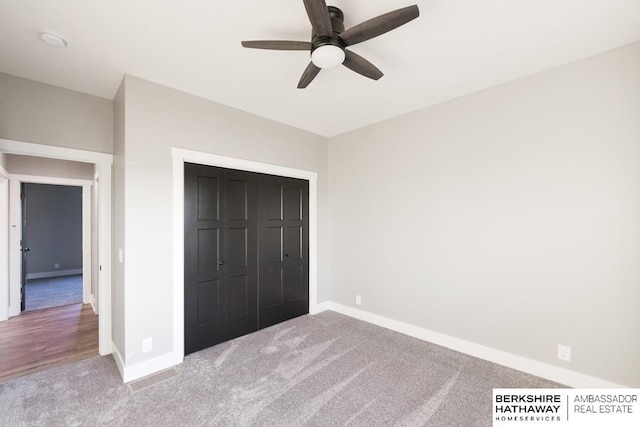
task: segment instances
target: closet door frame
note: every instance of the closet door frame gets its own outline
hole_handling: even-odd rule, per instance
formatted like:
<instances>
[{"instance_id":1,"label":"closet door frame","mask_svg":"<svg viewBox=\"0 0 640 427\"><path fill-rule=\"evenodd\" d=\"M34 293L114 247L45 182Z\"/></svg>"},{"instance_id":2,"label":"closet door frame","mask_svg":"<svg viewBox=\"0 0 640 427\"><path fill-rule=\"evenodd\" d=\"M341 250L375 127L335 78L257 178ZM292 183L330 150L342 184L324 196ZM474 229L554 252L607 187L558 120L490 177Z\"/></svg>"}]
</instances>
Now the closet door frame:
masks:
<instances>
[{"instance_id":1,"label":"closet door frame","mask_svg":"<svg viewBox=\"0 0 640 427\"><path fill-rule=\"evenodd\" d=\"M309 314L315 314L323 310L317 301L317 269L318 247L317 241L318 229L318 176L316 172L292 168L189 150L173 147L172 151L173 163L173 288L173 353L170 359L182 361L184 357L184 163L194 163L211 166L301 179L309 181Z\"/></svg>"}]
</instances>

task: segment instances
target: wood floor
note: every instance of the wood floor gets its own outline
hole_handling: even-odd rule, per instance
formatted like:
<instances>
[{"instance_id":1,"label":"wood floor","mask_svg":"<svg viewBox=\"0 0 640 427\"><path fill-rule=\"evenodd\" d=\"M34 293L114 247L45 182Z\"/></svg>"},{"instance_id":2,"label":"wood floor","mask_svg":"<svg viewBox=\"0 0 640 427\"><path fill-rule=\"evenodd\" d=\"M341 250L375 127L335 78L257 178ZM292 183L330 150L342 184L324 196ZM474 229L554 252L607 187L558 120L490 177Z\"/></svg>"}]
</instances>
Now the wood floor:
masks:
<instances>
[{"instance_id":1,"label":"wood floor","mask_svg":"<svg viewBox=\"0 0 640 427\"><path fill-rule=\"evenodd\" d=\"M0 382L12 378L98 355L98 317L93 311L89 304L84 305L80 303L65 306L46 309L24 313L0 323Z\"/></svg>"}]
</instances>

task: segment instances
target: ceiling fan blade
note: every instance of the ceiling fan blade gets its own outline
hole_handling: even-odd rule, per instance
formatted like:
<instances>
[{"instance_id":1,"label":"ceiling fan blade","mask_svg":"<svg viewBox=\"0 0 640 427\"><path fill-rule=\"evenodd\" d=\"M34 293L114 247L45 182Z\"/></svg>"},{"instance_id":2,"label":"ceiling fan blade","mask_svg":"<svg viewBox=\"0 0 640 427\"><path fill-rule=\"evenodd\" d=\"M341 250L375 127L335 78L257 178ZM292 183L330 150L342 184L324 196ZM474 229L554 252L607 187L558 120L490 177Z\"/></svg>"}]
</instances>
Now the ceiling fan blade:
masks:
<instances>
[{"instance_id":1,"label":"ceiling fan blade","mask_svg":"<svg viewBox=\"0 0 640 427\"><path fill-rule=\"evenodd\" d=\"M362 75L371 79L376 80L380 79L383 75L383 74L378 68L368 61L359 55L349 50L345 50L346 57L343 63L344 66Z\"/></svg>"},{"instance_id":2,"label":"ceiling fan blade","mask_svg":"<svg viewBox=\"0 0 640 427\"><path fill-rule=\"evenodd\" d=\"M300 89L306 88L317 75L321 69L316 67L311 61L303 73L303 74L298 84L297 88Z\"/></svg>"},{"instance_id":3,"label":"ceiling fan blade","mask_svg":"<svg viewBox=\"0 0 640 427\"><path fill-rule=\"evenodd\" d=\"M419 16L419 10L417 5L413 5L390 12L368 20L349 29L341 33L340 37L347 47L370 39L385 33L407 23Z\"/></svg>"},{"instance_id":4,"label":"ceiling fan blade","mask_svg":"<svg viewBox=\"0 0 640 427\"><path fill-rule=\"evenodd\" d=\"M316 34L322 36L331 36L333 32L331 20L325 0L304 0L304 3L309 19Z\"/></svg>"},{"instance_id":5,"label":"ceiling fan blade","mask_svg":"<svg viewBox=\"0 0 640 427\"><path fill-rule=\"evenodd\" d=\"M311 50L311 43L302 41L293 41L271 40L260 40L258 41L242 41L242 46L246 48L266 49L273 50Z\"/></svg>"}]
</instances>

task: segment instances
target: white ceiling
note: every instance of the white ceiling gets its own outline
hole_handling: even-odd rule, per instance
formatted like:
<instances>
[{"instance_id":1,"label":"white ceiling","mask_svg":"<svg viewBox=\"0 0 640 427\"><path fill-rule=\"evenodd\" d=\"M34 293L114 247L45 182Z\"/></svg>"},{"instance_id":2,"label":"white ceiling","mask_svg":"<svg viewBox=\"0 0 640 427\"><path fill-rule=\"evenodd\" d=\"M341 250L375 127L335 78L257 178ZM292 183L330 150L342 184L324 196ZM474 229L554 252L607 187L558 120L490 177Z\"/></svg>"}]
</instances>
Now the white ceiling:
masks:
<instances>
[{"instance_id":1,"label":"white ceiling","mask_svg":"<svg viewBox=\"0 0 640 427\"><path fill-rule=\"evenodd\" d=\"M331 0L327 2L344 10L346 29L379 14L412 4L419 4L421 17L391 32L350 48L379 67L386 75L378 81L369 80L343 67L322 71L306 90L295 88L309 60L308 52L243 49L240 40L273 39L310 40L310 26L302 0L0 0L0 72L10 74L112 99L125 72L155 82L325 136L331 136L640 40L640 0L375 0ZM63 34L69 45L64 49L51 48L38 38L45 29Z\"/></svg>"}]
</instances>

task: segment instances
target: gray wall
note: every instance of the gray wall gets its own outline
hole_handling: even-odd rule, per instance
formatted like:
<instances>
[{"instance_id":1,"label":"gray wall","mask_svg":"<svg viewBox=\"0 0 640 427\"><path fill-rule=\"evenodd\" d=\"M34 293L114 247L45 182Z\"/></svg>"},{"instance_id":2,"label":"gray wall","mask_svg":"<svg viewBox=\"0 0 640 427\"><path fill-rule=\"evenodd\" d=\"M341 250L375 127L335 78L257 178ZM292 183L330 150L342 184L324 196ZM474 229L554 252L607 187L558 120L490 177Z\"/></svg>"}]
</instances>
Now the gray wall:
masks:
<instances>
[{"instance_id":1,"label":"gray wall","mask_svg":"<svg viewBox=\"0 0 640 427\"><path fill-rule=\"evenodd\" d=\"M640 387L640 268L640 43L635 44L330 139L329 151L330 179L331 300L353 306L356 293L362 295L362 309L455 337L625 385ZM573 348L573 360L570 364L556 360L558 343Z\"/></svg>"},{"instance_id":2,"label":"gray wall","mask_svg":"<svg viewBox=\"0 0 640 427\"><path fill-rule=\"evenodd\" d=\"M82 187L77 187L42 184L25 184L26 212L28 244L31 249L28 256L27 271L28 275L36 273L53 273L61 271L82 269ZM58 270L54 267L56 263L60 264Z\"/></svg>"},{"instance_id":3,"label":"gray wall","mask_svg":"<svg viewBox=\"0 0 640 427\"><path fill-rule=\"evenodd\" d=\"M4 153L0 153L0 167L4 168L3 169L7 170L7 155Z\"/></svg>"},{"instance_id":4,"label":"gray wall","mask_svg":"<svg viewBox=\"0 0 640 427\"><path fill-rule=\"evenodd\" d=\"M111 289L112 295L112 334L113 342L120 354L126 354L125 331L125 286L124 264L119 261L118 250L125 247L124 237L125 227L125 207L124 203L125 197L125 165L124 161L125 149L125 95L126 79L124 79L114 99L114 120L113 169L112 228L112 285Z\"/></svg>"},{"instance_id":5,"label":"gray wall","mask_svg":"<svg viewBox=\"0 0 640 427\"><path fill-rule=\"evenodd\" d=\"M32 156L6 154L7 164L6 170L12 174L39 176L62 178L81 179L91 181L94 179L94 164Z\"/></svg>"},{"instance_id":6,"label":"gray wall","mask_svg":"<svg viewBox=\"0 0 640 427\"><path fill-rule=\"evenodd\" d=\"M133 77L127 75L125 83L124 107L119 107L120 100L116 99L116 133L122 131L122 124L118 122L124 118L124 159L120 158L122 152L120 137L116 137L116 204L114 214L114 235L116 240L124 239L124 283L116 283L114 288L124 290L125 311L116 315L123 316L124 327L126 351L124 356L127 366L171 353L174 345L173 331L173 213L172 187L173 181L171 147L175 147L317 172L319 192L319 287L321 300L328 297L326 272L328 268L327 241L327 140L322 137ZM141 354L141 341L148 337L153 338L153 352ZM122 276L116 275L117 280L123 280ZM124 196L124 205L119 199Z\"/></svg>"},{"instance_id":7,"label":"gray wall","mask_svg":"<svg viewBox=\"0 0 640 427\"><path fill-rule=\"evenodd\" d=\"M65 89L5 74L0 73L0 138L18 141L28 142L107 153L112 153L113 107L110 100Z\"/></svg>"}]
</instances>

